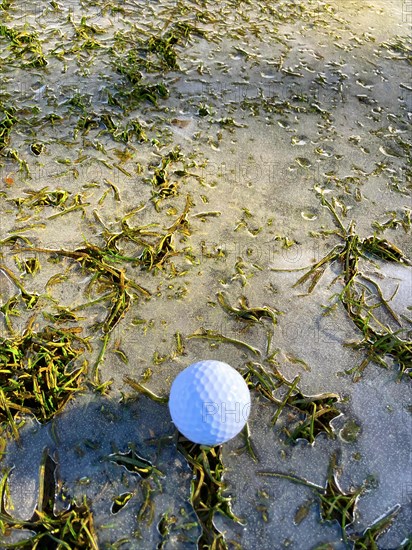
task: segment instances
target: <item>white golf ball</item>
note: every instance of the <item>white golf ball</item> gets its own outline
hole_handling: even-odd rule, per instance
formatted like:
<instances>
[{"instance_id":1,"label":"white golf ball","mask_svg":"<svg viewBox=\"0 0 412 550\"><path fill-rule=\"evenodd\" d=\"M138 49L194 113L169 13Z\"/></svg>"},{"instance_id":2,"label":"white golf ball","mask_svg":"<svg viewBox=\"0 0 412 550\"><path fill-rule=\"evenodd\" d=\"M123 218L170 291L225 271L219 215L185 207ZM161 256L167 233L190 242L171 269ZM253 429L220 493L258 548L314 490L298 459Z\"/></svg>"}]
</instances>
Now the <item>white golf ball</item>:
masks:
<instances>
[{"instance_id":1,"label":"white golf ball","mask_svg":"<svg viewBox=\"0 0 412 550\"><path fill-rule=\"evenodd\" d=\"M245 425L250 411L250 393L246 383L243 378L236 370L226 363L213 360L205 360L190 365L177 376L172 385L169 400L169 409L174 424L185 437L195 443L211 446L222 444L237 435Z\"/></svg>"}]
</instances>

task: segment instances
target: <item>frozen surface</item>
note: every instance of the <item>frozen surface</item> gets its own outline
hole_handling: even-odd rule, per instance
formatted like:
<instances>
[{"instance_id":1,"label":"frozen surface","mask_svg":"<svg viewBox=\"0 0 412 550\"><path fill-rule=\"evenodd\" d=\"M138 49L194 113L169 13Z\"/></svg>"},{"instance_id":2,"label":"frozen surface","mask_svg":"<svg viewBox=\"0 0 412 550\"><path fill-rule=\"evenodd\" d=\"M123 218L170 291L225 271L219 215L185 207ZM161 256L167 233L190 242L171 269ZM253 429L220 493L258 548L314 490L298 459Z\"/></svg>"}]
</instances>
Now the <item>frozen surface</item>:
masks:
<instances>
[{"instance_id":1,"label":"frozen surface","mask_svg":"<svg viewBox=\"0 0 412 550\"><path fill-rule=\"evenodd\" d=\"M95 525L102 548L108 548L121 538L130 549L154 547L163 540L157 528L164 514L175 518L172 531L165 543L165 548L192 548L199 535L194 512L187 500L192 474L184 459L176 450L174 431L166 406L156 404L144 397L122 404L106 399L97 399L92 395L84 395L68 406L63 414L54 420L52 425L42 427L29 425L22 430L22 439L19 445L12 445L11 454L15 466L10 475L11 506L7 511L17 518L27 520L32 517L38 498L38 470L44 448L48 448L49 454L57 464L56 479L60 492L80 502L85 494L92 504ZM158 470L156 474L146 476L129 470L121 463L115 461L131 451ZM126 493L132 493L128 503L118 511L113 512L114 500ZM55 506L56 512L65 508L65 500L57 499ZM143 505L149 492L150 504L146 512ZM136 516L142 511L141 522Z\"/></svg>"},{"instance_id":2,"label":"frozen surface","mask_svg":"<svg viewBox=\"0 0 412 550\"><path fill-rule=\"evenodd\" d=\"M15 295L19 305L11 320L13 330L21 334L30 318L36 331L48 322L46 317L72 307L78 319L66 325L80 330L90 341L89 365L95 364L103 343L102 324L112 303L106 299L84 307L87 302L100 299L105 290L92 283L93 273L68 256L56 260L49 254L17 250L22 245L69 251L91 244L101 246L124 228L124 216L131 227L149 227L163 234L183 212L188 194L192 202L187 218L188 232L179 231L173 236L176 255L171 255L161 270L144 270L138 262L115 263L129 279L147 289L148 295L133 293L130 307L111 333L99 371L101 382L112 380L108 397L80 393L52 422L42 427L29 419L21 430L21 443L8 439L3 464L9 467L10 503L6 509L18 519L31 518L38 499L40 461L46 447L56 464L56 476L69 497L89 497L101 548L110 548L119 540L129 549L195 549L201 530L190 502L192 471L176 447L176 437L167 407L132 393L125 376L141 381L156 394L166 396L176 375L191 363L203 359L223 360L244 373L248 362L269 367L272 352L279 374L291 382L299 374L299 388L304 395L339 394L338 415L332 422L334 439L320 433L312 445L303 439L291 444L284 435L295 419L287 406L273 428L270 423L278 407L253 389L249 425L256 461L244 450L241 434L223 447L224 481L240 524L218 514L213 521L233 549L350 549L337 522L320 522L319 500L312 488L281 478L260 475L268 471L294 475L324 487L332 455L338 456L339 482L344 491L371 483L359 499L350 533L360 534L395 507L400 506L391 528L376 540L379 550L396 549L411 533L411 450L412 420L408 376L401 378L390 357L387 370L370 362L357 383L349 373L364 361L366 351L346 345L363 337L335 296L342 291L342 263L331 262L311 292L306 285L294 286L304 270L342 243L335 220L319 200L319 192L334 203L344 227L352 226L361 240L375 232L412 257L411 220L410 124L412 116L409 39L412 14L409 2L398 0L319 2L227 1L217 2L128 0L118 3L70 1L59 4L14 0L1 14L3 26L21 30L25 26L39 38L47 66L22 66L3 31L0 38L0 121L4 106L15 108L20 122L13 126L7 146L0 152L0 240L9 238L0 249L0 308ZM188 22L197 30L175 47L178 66L169 70L141 71L147 86L165 85L169 95L129 105L130 83L119 68L140 39L163 35L178 22ZM375 280L390 308L376 308L377 319L411 341L412 266L362 258L360 264L368 299L377 301ZM252 307L269 307L279 312L268 349L268 322L250 324L228 315L219 305L217 294L223 292L232 306L244 295ZM178 144L185 158L167 168L179 191L166 196L154 208L152 180L160 162ZM145 479L110 459L116 454L124 456L132 450L161 472ZM21 202L45 187L70 193L63 207ZM23 308L20 291L7 272L12 271L28 292L41 296L34 311ZM140 258L142 242L123 239L118 246L124 257ZM248 344L216 342L195 337L208 330ZM38 257L42 268L33 276L19 268L25 259ZM137 119L147 138L139 140L135 134L122 141L121 135ZM132 498L115 514L111 512L114 499L129 492ZM171 533L161 536L160 521L173 516ZM10 335L2 309L0 335ZM154 515L144 504L149 493ZM33 144L42 144L40 155L33 153ZM119 126L112 133L107 115Z\"/></svg>"}]
</instances>

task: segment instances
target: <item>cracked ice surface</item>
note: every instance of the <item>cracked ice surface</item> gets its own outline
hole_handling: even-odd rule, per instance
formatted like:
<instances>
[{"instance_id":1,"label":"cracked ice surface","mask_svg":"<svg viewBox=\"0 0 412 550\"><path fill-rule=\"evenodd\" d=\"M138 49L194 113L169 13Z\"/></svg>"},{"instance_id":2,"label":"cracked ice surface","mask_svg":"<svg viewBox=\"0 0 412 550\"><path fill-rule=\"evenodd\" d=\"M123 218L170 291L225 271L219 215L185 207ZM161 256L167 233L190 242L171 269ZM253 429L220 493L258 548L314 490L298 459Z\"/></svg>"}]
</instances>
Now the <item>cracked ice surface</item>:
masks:
<instances>
[{"instance_id":1,"label":"cracked ice surface","mask_svg":"<svg viewBox=\"0 0 412 550\"><path fill-rule=\"evenodd\" d=\"M249 361L266 361L267 325L248 325L227 315L217 304L216 293L224 291L232 305L244 294L252 306L265 305L280 310L272 341L279 372L290 381L299 375L303 394L339 393L338 416L332 423L335 439L320 433L312 446L302 439L290 445L284 436L293 419L287 406L273 429L270 422L278 407L253 390L250 432L258 463L242 450L242 435L223 446L224 480L242 525L216 514L215 524L232 546L252 550L333 548L339 550L349 547L337 522L320 522L319 502L312 488L282 478L263 476L261 472L290 474L324 487L330 459L336 453L343 492L370 480L370 487L358 500L355 520L348 532L360 534L395 506L401 506L390 529L377 540L378 549L398 548L410 533L412 416L406 377L399 381L396 364L389 358L387 370L370 363L356 384L347 372L361 364L366 352L346 345L363 337L340 304L324 314L342 288L341 263L329 264L310 295L305 286L293 286L308 267L341 243L329 211L320 204L316 189L337 200L337 209L345 227L354 219L358 236L364 239L392 218L398 221L380 234L412 258L412 243L407 221L411 208L410 168L406 157L410 152L411 90L407 54L401 48L410 29L404 9L408 2L376 0L369 2L242 2L150 1L130 0L118 4L125 12L111 11L107 3L64 2L58 11L35 2L11 2L9 26L32 25L41 38L48 63L45 69L19 69L5 44L0 53L0 100L16 101L19 113L42 117L42 129L35 135L30 123L11 134L10 145L30 167L31 178L8 156L1 156L1 239L22 234L40 247L73 249L90 242L101 245L104 233L121 231L121 219L140 204L146 205L130 223L170 228L190 192L194 204L189 213L190 236L179 235L174 275L167 269L153 273L125 264L126 275L151 291L151 299L136 299L113 333L100 373L102 381L113 380L108 399L79 394L52 422L42 427L28 419L21 431L21 443L8 441L3 464L10 467L10 500L5 509L19 519L31 518L38 499L40 462L45 447L56 462L56 477L67 497L89 497L102 549L122 540L130 550L154 548L195 549L201 530L189 501L193 474L178 450L167 407L130 394L124 375L140 380L151 370L146 386L159 395L167 395L174 377L189 364L203 358L221 359L242 370ZM101 125L84 134L75 129L85 115L97 120L103 115L122 112L108 100L123 82L111 50L117 33L158 33L183 17L209 33L208 39L195 36L177 48L180 70L152 77L168 86L171 95L153 105L148 101L124 115L127 121L138 117L150 139L147 143L114 141ZM43 295L51 278L62 274L68 278L48 287L49 297L36 312L36 324L44 324L43 313L55 313L54 304L73 308L100 294L87 295L93 275L68 262L54 263L41 256L42 269L33 278L16 270L15 249L3 247L1 262L20 277L27 291ZM396 318L382 307L375 316L411 340L412 266L360 259L361 272L379 285ZM159 213L153 207L150 180L154 165L177 144L199 163L181 183L181 195L166 198ZM55 218L54 207L19 210L19 199L46 186L83 194L84 209ZM102 342L95 325L107 316L107 302L90 306L77 322L94 347L88 362L93 365ZM78 25L82 16L101 30L101 49L63 54L77 38L70 17ZM156 478L144 479L107 459L112 454L132 450L160 470ZM203 327L246 342L259 351L253 354L241 347L185 338ZM21 292L4 271L0 270L0 307ZM162 540L158 523L169 514L177 520L167 540ZM12 320L15 331L22 332L33 311L23 311ZM128 492L133 496L118 513L112 514L113 499ZM46 150L37 158L28 149L34 139L43 142ZM142 251L135 242L124 244L124 255L139 255ZM175 353L177 331L185 341L185 355ZM121 201L107 193L107 179L117 186ZM45 123L54 114L62 117L62 123ZM118 344L129 360L127 365L116 352ZM2 310L0 334L8 334ZM154 513L144 507L149 491ZM80 95L86 105L83 112L74 100ZM119 154L132 154L119 168ZM365 292L375 287L366 281Z\"/></svg>"}]
</instances>

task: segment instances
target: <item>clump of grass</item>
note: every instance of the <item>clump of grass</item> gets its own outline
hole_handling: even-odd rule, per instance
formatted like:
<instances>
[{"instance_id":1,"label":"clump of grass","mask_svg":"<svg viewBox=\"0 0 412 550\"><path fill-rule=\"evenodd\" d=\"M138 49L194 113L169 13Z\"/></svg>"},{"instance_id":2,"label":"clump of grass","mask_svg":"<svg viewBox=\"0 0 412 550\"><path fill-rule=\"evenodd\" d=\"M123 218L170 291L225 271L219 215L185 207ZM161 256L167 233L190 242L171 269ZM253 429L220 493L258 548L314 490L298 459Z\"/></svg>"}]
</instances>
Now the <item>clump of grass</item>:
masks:
<instances>
[{"instance_id":1,"label":"clump of grass","mask_svg":"<svg viewBox=\"0 0 412 550\"><path fill-rule=\"evenodd\" d=\"M406 234L409 232L412 226L412 210L408 208L404 208L401 216L397 212L393 211L388 212L388 219L381 223L377 221L373 222L372 226L375 230L376 234L382 233L389 229L397 229L398 227L402 227Z\"/></svg>"},{"instance_id":2,"label":"clump of grass","mask_svg":"<svg viewBox=\"0 0 412 550\"><path fill-rule=\"evenodd\" d=\"M133 138L140 143L148 141L148 138L141 122L137 119L131 119L124 126L119 122L115 118L113 115L107 113L92 118L90 115L84 115L79 121L78 128L83 129L87 132L93 125L98 126L99 124L103 124L105 128L105 132L109 133L113 138L116 141L127 143L131 141Z\"/></svg>"},{"instance_id":3,"label":"clump of grass","mask_svg":"<svg viewBox=\"0 0 412 550\"><path fill-rule=\"evenodd\" d=\"M225 343L232 344L242 349L247 350L251 352L257 356L261 356L260 350L247 343L242 340L234 338L228 337L216 331L201 328L201 330L192 334L187 336L187 339L202 339L209 340L215 342L220 342Z\"/></svg>"},{"instance_id":4,"label":"clump of grass","mask_svg":"<svg viewBox=\"0 0 412 550\"><path fill-rule=\"evenodd\" d=\"M317 485L295 475L273 472L261 471L257 472L258 476L283 478L295 483L301 484L313 489L318 498L318 502L320 506L320 516L323 521L337 521L341 527L344 542L348 543L350 537L348 536L347 529L355 520L357 502L359 498L370 486L370 480L366 480L363 485L355 489L345 492L339 487L338 478L339 469L336 462L338 460L335 453L330 460L328 478L324 487Z\"/></svg>"},{"instance_id":5,"label":"clump of grass","mask_svg":"<svg viewBox=\"0 0 412 550\"><path fill-rule=\"evenodd\" d=\"M155 53L157 56L162 67L167 70L178 70L179 68L177 61L177 54L174 48L180 38L172 33L169 33L164 36L151 36L147 42L147 48L148 52Z\"/></svg>"},{"instance_id":6,"label":"clump of grass","mask_svg":"<svg viewBox=\"0 0 412 550\"><path fill-rule=\"evenodd\" d=\"M63 207L71 194L66 190L60 189L50 190L47 185L39 190L29 190L25 191L25 197L20 197L9 199L8 200L15 203L19 207L23 206L29 208L49 206L56 207Z\"/></svg>"},{"instance_id":7,"label":"clump of grass","mask_svg":"<svg viewBox=\"0 0 412 550\"><path fill-rule=\"evenodd\" d=\"M9 41L9 47L14 56L24 61L22 67L27 68L31 67L40 68L47 65L47 61L43 53L41 41L40 41L36 32L28 32L24 27L19 29L15 27L9 27L5 25L0 25L0 36Z\"/></svg>"},{"instance_id":8,"label":"clump of grass","mask_svg":"<svg viewBox=\"0 0 412 550\"><path fill-rule=\"evenodd\" d=\"M391 526L400 510L400 506L396 504L396 506L366 529L361 535L354 535L350 538L354 541L354 550L374 550L378 548L377 543L377 539L387 531ZM408 543L404 545L400 546L398 550L409 548Z\"/></svg>"},{"instance_id":9,"label":"clump of grass","mask_svg":"<svg viewBox=\"0 0 412 550\"><path fill-rule=\"evenodd\" d=\"M398 59L405 59L410 65L412 62L412 54L410 44L406 37L402 36L395 36L392 40L381 43L381 46L390 51L394 52Z\"/></svg>"},{"instance_id":10,"label":"clump of grass","mask_svg":"<svg viewBox=\"0 0 412 550\"><path fill-rule=\"evenodd\" d=\"M321 433L325 433L330 437L334 437L330 422L342 413L334 406L339 400L339 395L331 393L312 397L305 396L299 390L297 393L289 397L286 402L289 408L303 418L291 433L285 428L286 433L290 442L294 442L300 438L306 439L310 444L314 443L317 435Z\"/></svg>"},{"instance_id":11,"label":"clump of grass","mask_svg":"<svg viewBox=\"0 0 412 550\"><path fill-rule=\"evenodd\" d=\"M3 535L1 545L6 550L17 548L24 550L41 550L46 548L86 550L98 550L97 538L95 532L92 513L85 497L81 503L72 500L65 511L56 514L54 510L54 504L56 497L56 484L54 479L56 467L55 463L45 449L40 470L40 486L38 503L35 511L31 519L26 521L15 519L6 511L7 480L9 472L4 474L0 487L0 500L1 504L0 521ZM27 538L14 543L7 543L7 535L14 531L28 531Z\"/></svg>"},{"instance_id":12,"label":"clump of grass","mask_svg":"<svg viewBox=\"0 0 412 550\"><path fill-rule=\"evenodd\" d=\"M70 258L79 263L83 269L90 271L93 275L89 285L89 292L94 285L98 285L100 297L85 304L76 307L75 311L86 308L105 299L111 304L105 319L100 326L103 334L101 350L90 374L94 383L100 386L99 372L98 368L100 363L103 359L108 345L110 334L127 312L132 302L131 288L146 296L150 296L150 292L136 283L126 278L124 270L112 266L107 262L115 262L125 258L106 248L101 248L88 242L85 247L72 251L61 249L56 250L34 247L22 248L18 250L28 250Z\"/></svg>"},{"instance_id":13,"label":"clump of grass","mask_svg":"<svg viewBox=\"0 0 412 550\"><path fill-rule=\"evenodd\" d=\"M365 291L372 285L375 297L378 301L378 307L384 308L389 316L400 326L399 318L384 298L380 286L376 282L362 274L358 267L360 258L370 261L376 258L383 261L395 262L405 265L412 265L410 261L399 248L386 240L374 235L363 239L355 233L355 225L352 221L346 229L337 213L334 201L329 202L321 192L321 203L329 209L339 229L337 233L341 238L343 243L334 247L326 256L310 267L306 273L293 285L298 286L308 282L308 294L313 291L329 264L336 261L340 263L342 267L343 290L338 297L353 322L363 335L362 341L358 343L349 345L358 349L366 349L367 355L362 364L347 372L354 374L356 380L371 361L387 368L387 358L391 358L399 370L399 378L412 374L412 341L407 339L402 330L394 330L387 324L382 323L375 314L376 304L368 305Z\"/></svg>"},{"instance_id":14,"label":"clump of grass","mask_svg":"<svg viewBox=\"0 0 412 550\"><path fill-rule=\"evenodd\" d=\"M89 291L93 285L99 283L99 288L105 292L110 291L104 296L112 301L112 305L102 325L103 332L108 333L112 331L129 308L131 301L131 295L128 289L132 288L147 296L151 295L148 291L136 283L127 279L123 270L108 264L124 258L105 248L101 248L88 242L85 247L77 249L73 251L62 249L50 249L35 247L20 248L19 250L29 251L33 251L70 258L78 262L83 268L93 272L93 277L89 285Z\"/></svg>"},{"instance_id":15,"label":"clump of grass","mask_svg":"<svg viewBox=\"0 0 412 550\"><path fill-rule=\"evenodd\" d=\"M284 378L280 374L272 365L272 369L267 369L259 362L247 362L243 375L248 385L267 399L281 407L278 408L277 415L272 420L272 424L274 425L284 406L288 397L294 390L300 378L298 375L292 383L290 383ZM284 384L289 387L288 393L284 401L284 403L275 397L275 394Z\"/></svg>"},{"instance_id":16,"label":"clump of grass","mask_svg":"<svg viewBox=\"0 0 412 550\"><path fill-rule=\"evenodd\" d=\"M182 45L188 41L192 35L196 35L200 37L206 37L206 32L186 21L179 21L171 25L168 31L161 34L151 34L146 37L136 29L127 33L119 32L116 36L116 42L113 50L128 51L128 54L125 60L133 72L131 75L141 74L140 71L147 72L166 72L174 70L179 70L178 59L178 54L176 47Z\"/></svg>"},{"instance_id":17,"label":"clump of grass","mask_svg":"<svg viewBox=\"0 0 412 550\"><path fill-rule=\"evenodd\" d=\"M232 316L239 319L251 322L261 322L262 319L270 319L274 326L277 324L277 317L281 312L267 306L255 307L250 307L247 299L244 295L239 298L239 307L231 306L224 294L220 291L217 295L219 303L224 310Z\"/></svg>"},{"instance_id":18,"label":"clump of grass","mask_svg":"<svg viewBox=\"0 0 412 550\"><path fill-rule=\"evenodd\" d=\"M178 195L179 180L171 180L169 174L169 169L174 163L183 162L183 164L185 159L178 146L162 157L160 162L153 170L153 177L146 181L151 184L153 188L152 195L152 201L154 204L157 211L159 211L159 205L162 200L169 197ZM175 174L180 175L182 171L175 171ZM183 170L183 176L186 171Z\"/></svg>"},{"instance_id":19,"label":"clump of grass","mask_svg":"<svg viewBox=\"0 0 412 550\"><path fill-rule=\"evenodd\" d=\"M173 243L173 235L168 233L162 236L154 245L147 244L141 253L139 259L143 267L148 270L157 269L162 269L167 259L175 253L175 249Z\"/></svg>"},{"instance_id":20,"label":"clump of grass","mask_svg":"<svg viewBox=\"0 0 412 550\"><path fill-rule=\"evenodd\" d=\"M145 101L157 105L158 99L168 98L169 90L165 83L159 81L158 76L155 82L150 74L165 74L171 71L179 71L178 52L175 47L185 44L191 35L205 36L205 32L185 21L181 21L171 25L169 30L162 34L152 34L148 36L139 29L135 29L127 33L122 32L116 33L115 44L111 51L115 56L113 62L116 69L119 73L125 76L127 80L126 84L118 87L118 92L111 100L127 111Z\"/></svg>"},{"instance_id":21,"label":"clump of grass","mask_svg":"<svg viewBox=\"0 0 412 550\"><path fill-rule=\"evenodd\" d=\"M6 153L7 158L11 159L17 162L19 166L19 172L20 172L24 173L29 179L31 176L30 170L27 162L19 156L19 153L14 149L9 149L11 148L7 149L5 153Z\"/></svg>"},{"instance_id":22,"label":"clump of grass","mask_svg":"<svg viewBox=\"0 0 412 550\"><path fill-rule=\"evenodd\" d=\"M117 258L132 261L138 265L144 270L155 272L160 269L164 269L168 258L179 253L175 249L174 243L175 233L180 232L186 235L190 235L189 226L187 218L190 209L192 205L192 200L190 194L186 198L185 206L182 212L176 219L172 225L165 229L164 233L153 230L153 224L146 226L131 227L127 220L127 216L121 221L122 227L121 232L115 234L107 232L105 234L107 254ZM135 258L126 258L122 256L119 247L119 243L123 240L130 241L141 246L141 249Z\"/></svg>"},{"instance_id":23,"label":"clump of grass","mask_svg":"<svg viewBox=\"0 0 412 550\"><path fill-rule=\"evenodd\" d=\"M141 55L137 50L133 49L125 56L116 60L115 64L116 70L127 78L127 83L122 86L118 86L118 93L111 97L111 101L117 105L122 106L124 111L135 108L142 102L147 101L156 106L159 98L164 99L168 97L169 91L166 85L161 82L152 83L144 79L141 71L144 70L141 63Z\"/></svg>"},{"instance_id":24,"label":"clump of grass","mask_svg":"<svg viewBox=\"0 0 412 550\"><path fill-rule=\"evenodd\" d=\"M87 367L86 361L79 365L79 359L89 345L86 340L79 337L74 329L46 327L37 333L28 328L22 336L0 339L0 356L2 367L0 374L0 420L2 428L9 426L14 436L19 437L17 428L19 420L23 414L33 414L39 422L46 422L61 410L67 402L77 392L81 390Z\"/></svg>"},{"instance_id":25,"label":"clump of grass","mask_svg":"<svg viewBox=\"0 0 412 550\"><path fill-rule=\"evenodd\" d=\"M14 284L19 290L21 294L12 296L7 302L0 307L0 311L4 314L5 323L10 332L14 333L10 317L13 315L19 315L17 308L19 302L24 304L27 310L33 309L37 304L40 297L36 294L28 292L21 282L20 278L15 275L13 271L3 264L0 264L0 270L7 274ZM10 236L10 239L5 240L10 243L15 242L14 238ZM3 240L0 245L4 243Z\"/></svg>"},{"instance_id":26,"label":"clump of grass","mask_svg":"<svg viewBox=\"0 0 412 550\"><path fill-rule=\"evenodd\" d=\"M197 533L198 529L198 523L193 520L193 516L186 513L183 507L179 512L179 516L171 513L167 511L163 513L160 520L157 525L157 528L162 539L160 543L157 546L157 550L163 550L169 546L170 546L169 542L172 537L176 540L176 532L180 530L179 536L179 541L183 544L186 540L190 540L191 542L195 542L195 537L190 537L189 533L192 530ZM184 529L184 535L182 532Z\"/></svg>"},{"instance_id":27,"label":"clump of grass","mask_svg":"<svg viewBox=\"0 0 412 550\"><path fill-rule=\"evenodd\" d=\"M3 149L9 145L10 139L10 135L13 127L18 121L16 115L16 109L11 105L5 105L0 100L0 154Z\"/></svg>"},{"instance_id":28,"label":"clump of grass","mask_svg":"<svg viewBox=\"0 0 412 550\"><path fill-rule=\"evenodd\" d=\"M349 344L352 348L365 350L366 356L359 366L347 371L350 374L355 374L355 379L358 378L371 361L385 368L389 368L385 357L392 358L394 365L399 371L399 379L406 375L412 377L412 341L404 339L395 331L389 330L385 333L378 332L368 326L363 325L365 337L362 341L353 344Z\"/></svg>"},{"instance_id":29,"label":"clump of grass","mask_svg":"<svg viewBox=\"0 0 412 550\"><path fill-rule=\"evenodd\" d=\"M23 274L29 274L33 276L40 271L41 267L40 263L37 257L19 258L17 255L15 258L15 262L19 270Z\"/></svg>"},{"instance_id":30,"label":"clump of grass","mask_svg":"<svg viewBox=\"0 0 412 550\"><path fill-rule=\"evenodd\" d=\"M3 0L0 4L0 9L4 11L6 11L10 8L12 1L13 0Z\"/></svg>"},{"instance_id":31,"label":"clump of grass","mask_svg":"<svg viewBox=\"0 0 412 550\"><path fill-rule=\"evenodd\" d=\"M77 193L74 195L66 190L62 189L58 189L50 190L47 186L37 191L29 190L25 192L26 196L7 199L8 201L13 203L18 207L19 213L27 221L31 216L24 211L27 210L37 213L45 207L52 207L58 210L46 219L54 219L76 210L82 210L90 203L84 203L82 193Z\"/></svg>"},{"instance_id":32,"label":"clump of grass","mask_svg":"<svg viewBox=\"0 0 412 550\"><path fill-rule=\"evenodd\" d=\"M225 485L223 481L224 467L222 460L222 453L221 446L211 448L195 444L180 436L178 444L178 449L187 460L193 471L193 477L190 495L190 500L202 528L202 534L198 542L198 549L209 548L215 550L227 550L228 546L222 533L217 530L213 522L214 514L219 513L240 524L242 520L233 514L231 507L231 498L224 495Z\"/></svg>"},{"instance_id":33,"label":"clump of grass","mask_svg":"<svg viewBox=\"0 0 412 550\"><path fill-rule=\"evenodd\" d=\"M147 40L145 45L148 52L156 54L157 58L157 70L161 69L165 71L175 70L179 70L178 57L175 47L183 42L188 40L193 33L204 38L207 34L202 30L185 21L181 21L173 24L169 30L162 35L153 35ZM153 65L146 60L146 67L153 70Z\"/></svg>"},{"instance_id":34,"label":"clump of grass","mask_svg":"<svg viewBox=\"0 0 412 550\"><path fill-rule=\"evenodd\" d=\"M305 439L312 445L320 433L326 433L328 437L333 438L334 434L330 424L332 420L341 414L335 405L340 401L339 395L334 393L327 393L315 396L305 396L298 387L300 376L296 376L292 382L288 381L276 370L264 368L260 363L248 362L246 366L245 379L249 386L277 405L277 410L271 420L271 425L274 426L282 413L286 411L299 419L292 431L285 427L283 431L287 434L287 443L292 443L300 439ZM286 387L287 390L283 398L279 399L277 395L280 389Z\"/></svg>"},{"instance_id":35,"label":"clump of grass","mask_svg":"<svg viewBox=\"0 0 412 550\"><path fill-rule=\"evenodd\" d=\"M71 14L69 14L68 20L72 25L75 31L75 39L72 46L71 51L74 52L84 50L91 50L101 48L101 44L97 41L95 37L100 34L104 34L104 30L99 28L95 25L91 25L87 23L87 17L82 16L80 22L78 23L75 22Z\"/></svg>"},{"instance_id":36,"label":"clump of grass","mask_svg":"<svg viewBox=\"0 0 412 550\"><path fill-rule=\"evenodd\" d=\"M337 478L337 471L334 462L335 456L331 462L330 472L325 489L319 496L320 500L321 516L324 521L331 521L336 520L340 525L346 541L346 528L354 521L357 501L364 490L362 486L356 489L345 492L340 488Z\"/></svg>"}]
</instances>

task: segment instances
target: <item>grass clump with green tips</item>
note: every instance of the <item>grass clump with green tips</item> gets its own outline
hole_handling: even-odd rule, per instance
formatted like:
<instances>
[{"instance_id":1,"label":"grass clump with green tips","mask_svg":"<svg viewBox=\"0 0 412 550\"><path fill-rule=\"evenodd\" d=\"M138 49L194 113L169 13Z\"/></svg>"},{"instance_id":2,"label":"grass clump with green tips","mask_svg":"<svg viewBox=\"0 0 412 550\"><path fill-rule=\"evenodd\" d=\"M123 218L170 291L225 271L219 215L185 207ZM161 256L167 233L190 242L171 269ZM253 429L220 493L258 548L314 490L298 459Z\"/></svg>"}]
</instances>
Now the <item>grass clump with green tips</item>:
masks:
<instances>
[{"instance_id":1,"label":"grass clump with green tips","mask_svg":"<svg viewBox=\"0 0 412 550\"><path fill-rule=\"evenodd\" d=\"M337 457L335 453L331 458L329 465L329 470L327 480L324 487L315 484L292 474L262 471L257 472L258 475L264 477L273 477L282 478L298 484L306 486L313 489L318 498L321 521L337 521L342 530L343 540L347 545L351 541L356 540L360 541L361 537L348 532L348 528L352 525L356 518L356 513L357 503L362 494L369 490L373 484L373 480L368 478L361 486L344 492L338 481L339 468L337 464ZM379 531L373 531L367 536L372 536L372 543L378 535L379 537ZM377 546L366 546L366 548L374 548ZM360 545L354 547L359 548L365 548ZM315 501L310 501L310 505Z\"/></svg>"},{"instance_id":2,"label":"grass clump with green tips","mask_svg":"<svg viewBox=\"0 0 412 550\"><path fill-rule=\"evenodd\" d=\"M14 57L23 60L22 68L41 68L47 65L47 61L42 49L42 44L38 37L38 35L35 31L29 32L25 27L21 28L9 27L5 25L0 25L0 37L8 41L9 45L8 47Z\"/></svg>"},{"instance_id":3,"label":"grass clump with green tips","mask_svg":"<svg viewBox=\"0 0 412 550\"><path fill-rule=\"evenodd\" d=\"M33 414L39 422L46 422L61 410L70 398L77 392L81 390L87 367L86 360L79 364L79 360L88 345L86 341L78 336L73 329L63 328L45 327L42 331L36 332L28 328L23 335L0 339L0 359L2 367L0 373L0 421L2 429L10 427L14 436L18 439L18 424L23 414Z\"/></svg>"},{"instance_id":4,"label":"grass clump with green tips","mask_svg":"<svg viewBox=\"0 0 412 550\"><path fill-rule=\"evenodd\" d=\"M410 261L400 249L385 239L381 239L376 235L364 238L355 233L355 225L353 220L346 229L337 213L335 200L329 201L320 193L322 205L329 209L338 227L336 234L343 240L342 244L338 244L325 256L315 264L311 266L303 276L295 283L295 287L308 282L308 294L313 291L328 266L334 262L339 262L342 269L340 278L343 282L343 290L339 293L338 298L345 308L351 320L363 335L363 339L359 342L349 345L357 349L364 349L367 355L361 364L348 371L357 380L370 361L388 369L388 358L399 369L399 378L412 375L412 342L407 336L401 325L399 317L392 309L389 303L384 297L378 283L363 274L359 267L360 258L372 263L377 259L381 261L397 263L403 265L412 265ZM399 326L399 330L394 330L390 325L379 319L375 313L377 306L385 311L389 318ZM372 295L378 303L369 304L368 299Z\"/></svg>"},{"instance_id":5,"label":"grass clump with green tips","mask_svg":"<svg viewBox=\"0 0 412 550\"><path fill-rule=\"evenodd\" d=\"M65 550L99 550L93 522L93 516L85 497L80 504L74 501L69 502L68 506L63 512L55 512L54 505L56 497L56 490L55 475L56 465L45 448L40 469L40 486L38 502L33 516L28 521L13 518L6 510L7 498L7 481L9 472L5 473L0 485L0 533L1 547L5 550L10 550L16 548L23 550L42 550L46 549ZM8 542L7 537L19 531L26 533L27 537L15 542Z\"/></svg>"},{"instance_id":6,"label":"grass clump with green tips","mask_svg":"<svg viewBox=\"0 0 412 550\"><path fill-rule=\"evenodd\" d=\"M222 460L222 447L218 446L211 448L192 443L181 435L178 444L178 449L185 457L193 471L193 476L190 497L190 501L195 511L202 529L202 534L198 542L198 549L226 550L229 548L223 534L217 530L213 521L215 513L219 513L240 524L242 520L233 514L231 507L231 498L224 495L225 485L223 481L224 467Z\"/></svg>"},{"instance_id":7,"label":"grass clump with green tips","mask_svg":"<svg viewBox=\"0 0 412 550\"><path fill-rule=\"evenodd\" d=\"M301 419L292 431L285 429L289 442L295 442L298 438L306 439L309 443L314 444L317 434L325 433L332 438L334 437L333 431L329 423L342 413L335 407L335 403L339 401L339 395L331 393L312 397L303 395L300 391L294 395L289 397L286 402L289 409L292 409L292 413L296 413Z\"/></svg>"},{"instance_id":8,"label":"grass clump with green tips","mask_svg":"<svg viewBox=\"0 0 412 550\"><path fill-rule=\"evenodd\" d=\"M16 113L16 109L11 105L5 105L0 100L0 154L3 150L3 149L9 145L10 137L11 132L13 127L17 122Z\"/></svg>"}]
</instances>

